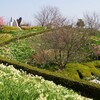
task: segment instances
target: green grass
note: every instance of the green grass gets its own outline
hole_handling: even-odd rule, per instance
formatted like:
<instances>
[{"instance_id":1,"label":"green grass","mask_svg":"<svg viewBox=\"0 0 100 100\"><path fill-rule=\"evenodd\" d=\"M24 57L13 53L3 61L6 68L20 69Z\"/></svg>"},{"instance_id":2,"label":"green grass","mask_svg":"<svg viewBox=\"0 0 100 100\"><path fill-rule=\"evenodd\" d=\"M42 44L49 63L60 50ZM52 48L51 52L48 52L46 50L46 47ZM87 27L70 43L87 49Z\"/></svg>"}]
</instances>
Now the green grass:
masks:
<instances>
[{"instance_id":1,"label":"green grass","mask_svg":"<svg viewBox=\"0 0 100 100\"><path fill-rule=\"evenodd\" d=\"M3 40L0 41L0 43L1 41L0 46L3 46L9 44L9 43L17 41L22 39L29 38L36 35L44 33L48 31L49 31L49 30L43 27L30 27L30 29L24 30L22 30L18 28L14 27L4 26L5 27L1 30L0 31L1 36L2 35L4 35L2 34L11 36L13 37L5 40L5 38L3 42Z\"/></svg>"},{"instance_id":2,"label":"green grass","mask_svg":"<svg viewBox=\"0 0 100 100\"><path fill-rule=\"evenodd\" d=\"M27 39L24 39L22 40L11 42L7 45L0 47L0 55L4 57L8 57L7 58L16 60L21 62L25 62L23 63L27 62L27 60L31 55L33 52L29 45L29 42L28 44Z\"/></svg>"},{"instance_id":3,"label":"green grass","mask_svg":"<svg viewBox=\"0 0 100 100\"><path fill-rule=\"evenodd\" d=\"M5 46L5 44L0 47L0 54L1 56L16 60L17 60L21 62L25 62L24 63L29 61L29 59L36 51L34 47L34 46L37 47L38 46L39 47L41 33L37 35L33 33L33 35L31 34L33 36L24 35L29 37L27 37L21 36L21 39L15 40L8 42ZM12 34L7 34L10 35Z\"/></svg>"},{"instance_id":4,"label":"green grass","mask_svg":"<svg viewBox=\"0 0 100 100\"><path fill-rule=\"evenodd\" d=\"M96 31L98 32L93 36L91 36L91 39L94 44L99 45L100 45L100 31Z\"/></svg>"},{"instance_id":5,"label":"green grass","mask_svg":"<svg viewBox=\"0 0 100 100\"><path fill-rule=\"evenodd\" d=\"M0 33L3 34L11 34L15 37L18 36L18 37L26 35L35 33L42 32L48 29L45 28L43 27L34 27L36 26L32 27L27 28L29 29L23 30L20 28L7 26L3 26L2 30L0 30Z\"/></svg>"}]
</instances>

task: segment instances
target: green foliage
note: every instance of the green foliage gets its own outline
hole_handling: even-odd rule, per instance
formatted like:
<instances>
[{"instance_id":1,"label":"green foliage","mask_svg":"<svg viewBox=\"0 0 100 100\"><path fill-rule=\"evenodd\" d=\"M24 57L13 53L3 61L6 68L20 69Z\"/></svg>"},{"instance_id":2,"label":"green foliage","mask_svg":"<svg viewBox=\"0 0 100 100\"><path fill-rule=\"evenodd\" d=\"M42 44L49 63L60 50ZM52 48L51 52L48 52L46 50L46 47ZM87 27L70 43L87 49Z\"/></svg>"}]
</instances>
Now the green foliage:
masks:
<instances>
[{"instance_id":1,"label":"green foliage","mask_svg":"<svg viewBox=\"0 0 100 100\"><path fill-rule=\"evenodd\" d=\"M24 36L27 35L35 33L39 34L37 33L42 32L43 32L47 30L47 29L43 27L39 27L35 26L35 27L24 26L25 29L23 30L22 31L23 27L22 29L17 27L3 26L1 31L0 29L0 33L4 34L7 33L14 35L16 37Z\"/></svg>"},{"instance_id":2,"label":"green foliage","mask_svg":"<svg viewBox=\"0 0 100 100\"><path fill-rule=\"evenodd\" d=\"M1 44L2 46L0 48L0 55L3 56L7 57L8 58L17 60L21 62L27 62L27 60L29 57L29 55L30 57L32 53L33 55L34 49L31 49L30 46L32 42L30 44L29 40L30 42L30 37L34 36L38 34L42 34L42 32L37 32L35 33L30 33L23 35L22 36L23 32L22 34L15 37L10 41L6 40L7 41L3 41L5 42ZM9 34L7 35L12 35L10 34Z\"/></svg>"},{"instance_id":3,"label":"green foliage","mask_svg":"<svg viewBox=\"0 0 100 100\"><path fill-rule=\"evenodd\" d=\"M39 39L37 36L37 38L35 37L31 37L34 38L34 41L29 42L31 38L30 38L19 40L15 42L13 42L8 45L1 47L0 48L0 55L11 59L17 60L21 62L27 63L27 61L29 64L33 62L31 60L29 63L28 61L29 57L35 52L37 52L32 48L30 48L30 44L33 43L33 44L38 46L39 45L38 43ZM42 67L39 66L37 67L47 69L53 71L57 71L57 73L59 72L60 75L65 77L74 79L75 80L79 80L80 78L77 72L78 69L82 74L83 78L90 77L92 77L91 73L92 73L96 76L98 76L100 72L99 70L94 67L93 68L89 68L86 64L86 66L78 63L69 63L71 64L67 64L65 69L62 71L58 71L58 70L57 66L55 65L48 65L44 64L40 66Z\"/></svg>"},{"instance_id":4,"label":"green foliage","mask_svg":"<svg viewBox=\"0 0 100 100\"><path fill-rule=\"evenodd\" d=\"M46 70L45 70L30 66L26 64L20 63L16 61L9 60L1 57L0 60L1 58L0 62L7 63L14 65L15 65L15 68L20 69L20 68L27 71L29 73L41 75L47 79L49 80L53 80L55 83L59 84L63 84L65 86L71 87L76 89L74 90L81 91L85 92L87 88L91 90L92 89L94 93L95 94L92 94L90 90L90 93L91 94L86 93L89 95L98 96L94 90L99 91L97 88L98 88L98 86L93 89L93 88L94 87L90 87L94 85L94 84L90 86L89 84L91 83L86 83L84 82L81 84L80 78L77 72L78 69L81 73L83 77L84 78L93 76L90 74L92 73L96 76L100 75L100 71L96 68L99 68L100 66L100 62L98 61L93 61L95 62L81 64L77 63L73 63L67 64L65 69L62 71L51 72ZM16 31L12 29L12 30L13 32L10 31L5 31L5 33L2 31L5 35L4 38L6 38L1 40L7 40L6 36L6 32L9 33L10 33L8 37L13 36L11 35L14 31L16 37L15 40L18 38L18 39L22 39L15 42L14 41L8 45L1 47L0 48L0 55L1 55L8 58L17 60L21 62L27 62L28 57L31 55L34 50L31 50L30 46L29 48L29 44L25 38L31 39L27 37L30 37L39 34L45 31L46 31L46 29L41 27L41 28L36 27L36 28L33 27L32 29L24 30L20 30ZM83 90L79 89L79 90L72 85L74 84L75 86L79 85ZM48 69L52 70L56 70L53 68L57 68L54 66ZM76 83L78 84L74 83L77 82L74 80L78 80L76 81L80 83ZM38 40L37 40L33 43L35 44ZM68 80L66 81L66 78ZM65 83L67 82L68 82L69 83ZM30 43L32 43L31 41Z\"/></svg>"},{"instance_id":5,"label":"green foliage","mask_svg":"<svg viewBox=\"0 0 100 100\"><path fill-rule=\"evenodd\" d=\"M83 78L87 77L91 77L91 72L89 67L78 63L69 63L71 64L67 64L65 69L67 74L68 71L69 75L71 74L71 76L74 80L74 76L76 76L77 74L77 78L79 78L80 79L78 74L77 71L78 70L79 70L83 77Z\"/></svg>"},{"instance_id":6,"label":"green foliage","mask_svg":"<svg viewBox=\"0 0 100 100\"><path fill-rule=\"evenodd\" d=\"M69 78L75 80L80 80L80 77L78 71L79 71L82 76L82 79L88 78L91 79L94 77L92 76L96 77L100 75L100 71L97 67L94 67L93 62L88 62L83 64L75 63L68 63L65 68L66 69L64 69L61 71L57 71L57 73L59 73L63 75L64 77ZM96 64L99 63L100 63L100 61L98 61L98 62L94 64L97 66Z\"/></svg>"},{"instance_id":7,"label":"green foliage","mask_svg":"<svg viewBox=\"0 0 100 100\"><path fill-rule=\"evenodd\" d=\"M10 34L0 34L0 43L2 43L12 39L14 37Z\"/></svg>"},{"instance_id":8,"label":"green foliage","mask_svg":"<svg viewBox=\"0 0 100 100\"><path fill-rule=\"evenodd\" d=\"M94 36L93 37L92 35L91 40L93 43L93 44L100 45L100 37Z\"/></svg>"},{"instance_id":9,"label":"green foliage","mask_svg":"<svg viewBox=\"0 0 100 100\"><path fill-rule=\"evenodd\" d=\"M12 60L13 59L15 59L21 62L25 62L27 58L31 55L32 51L30 47L26 44L25 43L27 42L21 41L23 42L18 42L13 44L13 42L10 46L10 49L11 53L13 56Z\"/></svg>"},{"instance_id":10,"label":"green foliage","mask_svg":"<svg viewBox=\"0 0 100 100\"><path fill-rule=\"evenodd\" d=\"M13 100L55 100L53 99L58 100L72 100L76 99L78 100L82 100L89 99L82 96L70 89L68 89L60 85L57 85L55 84L51 81L44 80L41 76L37 76L36 74L36 76L29 74L25 74L27 73L22 70L20 71L15 69L12 65L6 66L2 64L0 64L0 99L3 100L8 100L9 98Z\"/></svg>"},{"instance_id":11,"label":"green foliage","mask_svg":"<svg viewBox=\"0 0 100 100\"><path fill-rule=\"evenodd\" d=\"M36 31L36 32L40 31L38 32L43 31L48 29L43 27L37 26L31 26L33 27L27 26L23 26L21 27L23 30Z\"/></svg>"},{"instance_id":12,"label":"green foliage","mask_svg":"<svg viewBox=\"0 0 100 100\"><path fill-rule=\"evenodd\" d=\"M14 42L13 42L9 44L4 47L2 47L0 48L0 52L1 56L7 57L8 58L17 60L21 62L27 62L28 57L31 55L32 51L28 44L27 40L23 39L25 40L21 40Z\"/></svg>"},{"instance_id":13,"label":"green foliage","mask_svg":"<svg viewBox=\"0 0 100 100\"><path fill-rule=\"evenodd\" d=\"M33 30L43 30L47 29L47 28L39 26L34 26L30 28Z\"/></svg>"},{"instance_id":14,"label":"green foliage","mask_svg":"<svg viewBox=\"0 0 100 100\"><path fill-rule=\"evenodd\" d=\"M94 63L96 68L100 68L100 61L98 60L94 61Z\"/></svg>"},{"instance_id":15,"label":"green foliage","mask_svg":"<svg viewBox=\"0 0 100 100\"><path fill-rule=\"evenodd\" d=\"M95 30L95 35L90 37L92 38L91 39L94 44L99 45L100 45L100 31Z\"/></svg>"},{"instance_id":16,"label":"green foliage","mask_svg":"<svg viewBox=\"0 0 100 100\"><path fill-rule=\"evenodd\" d=\"M100 38L100 30L96 30L96 35L95 36L99 38Z\"/></svg>"},{"instance_id":17,"label":"green foliage","mask_svg":"<svg viewBox=\"0 0 100 100\"><path fill-rule=\"evenodd\" d=\"M100 61L99 60L93 61L92 62L84 63L85 65L89 66L91 68L91 71L94 75L98 75L98 73L100 73ZM96 70L94 70L96 68ZM96 71L96 70L98 70ZM93 71L92 70L93 70Z\"/></svg>"},{"instance_id":18,"label":"green foliage","mask_svg":"<svg viewBox=\"0 0 100 100\"><path fill-rule=\"evenodd\" d=\"M3 27L1 31L3 33L8 33L13 34L20 30L20 28L16 27L4 26Z\"/></svg>"},{"instance_id":19,"label":"green foliage","mask_svg":"<svg viewBox=\"0 0 100 100\"><path fill-rule=\"evenodd\" d=\"M100 68L100 61L98 60L94 61L93 61L85 63L84 64L92 68L96 67L94 68Z\"/></svg>"},{"instance_id":20,"label":"green foliage","mask_svg":"<svg viewBox=\"0 0 100 100\"><path fill-rule=\"evenodd\" d=\"M7 65L12 65L17 69L21 69L25 71L27 71L27 73L30 73L36 75L43 76L45 79L50 80L51 80L57 84L61 84L62 86L66 86L66 87L74 89L74 90L79 92L83 95L87 96L88 97L95 98L97 100L100 98L100 85L97 84L84 81L80 80L82 81L79 80L75 81L77 80L68 79L70 78L65 78L59 75L59 73L56 73L45 70L30 66L26 64L21 63L17 61L8 60L8 59L1 57L0 58L0 63L9 64Z\"/></svg>"},{"instance_id":21,"label":"green foliage","mask_svg":"<svg viewBox=\"0 0 100 100\"><path fill-rule=\"evenodd\" d=\"M76 29L72 28L68 29L64 28L60 28L60 29L57 30L57 29L50 32L45 33L47 34L42 34L40 38L40 40L41 40L39 44L40 44L37 49L37 53L34 58L33 58L36 63L51 63L51 62L58 66L60 68L58 69L63 69L68 62L78 62L83 61L89 58L91 52L90 51L90 46L91 44L89 40L88 35L84 30L84 32L80 30L80 31ZM35 45L33 44L32 44L35 49L37 47L37 44L35 48ZM39 59L40 57L41 59L41 60Z\"/></svg>"}]
</instances>

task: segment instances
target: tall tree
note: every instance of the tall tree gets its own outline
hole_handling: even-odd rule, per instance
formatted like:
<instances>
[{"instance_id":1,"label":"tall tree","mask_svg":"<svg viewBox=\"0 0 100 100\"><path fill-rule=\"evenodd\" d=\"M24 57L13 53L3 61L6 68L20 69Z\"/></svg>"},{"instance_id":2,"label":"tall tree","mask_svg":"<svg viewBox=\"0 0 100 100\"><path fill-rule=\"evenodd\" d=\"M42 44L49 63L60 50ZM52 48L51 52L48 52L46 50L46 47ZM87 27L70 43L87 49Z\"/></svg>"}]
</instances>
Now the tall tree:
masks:
<instances>
[{"instance_id":1,"label":"tall tree","mask_svg":"<svg viewBox=\"0 0 100 100\"><path fill-rule=\"evenodd\" d=\"M100 16L96 13L95 12L91 14L88 13L84 14L84 21L87 28L94 29L100 29Z\"/></svg>"},{"instance_id":2,"label":"tall tree","mask_svg":"<svg viewBox=\"0 0 100 100\"><path fill-rule=\"evenodd\" d=\"M62 16L58 8L49 6L47 6L43 8L39 11L41 12L38 12L35 16L36 21L38 25L52 28L54 27L61 26L63 23L64 25L64 23L66 19L67 18L62 17Z\"/></svg>"},{"instance_id":3,"label":"tall tree","mask_svg":"<svg viewBox=\"0 0 100 100\"><path fill-rule=\"evenodd\" d=\"M40 63L53 63L57 65L60 69L63 69L68 62L79 61L86 59L87 56L89 56L89 52L88 52L90 45L89 39L88 32L85 31L81 32L73 28L65 29L67 28L59 28L58 30L54 30L41 36L42 42L40 43L41 45L39 49L39 52L33 56L35 62Z\"/></svg>"}]
</instances>

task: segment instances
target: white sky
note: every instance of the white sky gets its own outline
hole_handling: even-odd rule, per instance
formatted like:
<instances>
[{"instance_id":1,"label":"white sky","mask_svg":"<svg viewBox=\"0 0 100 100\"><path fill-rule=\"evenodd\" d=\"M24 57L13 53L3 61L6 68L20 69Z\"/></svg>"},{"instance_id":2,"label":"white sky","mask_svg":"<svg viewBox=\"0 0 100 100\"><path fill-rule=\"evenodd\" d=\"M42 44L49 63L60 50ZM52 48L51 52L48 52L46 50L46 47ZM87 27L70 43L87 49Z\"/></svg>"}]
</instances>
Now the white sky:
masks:
<instances>
[{"instance_id":1,"label":"white sky","mask_svg":"<svg viewBox=\"0 0 100 100\"><path fill-rule=\"evenodd\" d=\"M46 6L54 6L58 7L64 16L67 17L67 16L73 18L82 18L83 14L83 13L88 12L95 12L100 13L100 0L0 0L0 16L3 16L7 22L10 18L11 17L12 17L16 19L20 17L22 17L24 21L28 22L32 22L33 24L34 20L34 14L35 14L39 11L41 7Z\"/></svg>"}]
</instances>

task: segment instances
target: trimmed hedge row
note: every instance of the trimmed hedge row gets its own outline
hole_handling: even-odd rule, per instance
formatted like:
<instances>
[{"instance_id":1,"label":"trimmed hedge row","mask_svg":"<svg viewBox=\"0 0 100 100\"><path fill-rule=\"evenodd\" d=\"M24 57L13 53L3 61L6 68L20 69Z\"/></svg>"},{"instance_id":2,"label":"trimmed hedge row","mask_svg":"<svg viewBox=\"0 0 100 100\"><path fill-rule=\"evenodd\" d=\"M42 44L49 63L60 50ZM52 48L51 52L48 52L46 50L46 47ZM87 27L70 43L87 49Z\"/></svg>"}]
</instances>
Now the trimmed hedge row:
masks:
<instances>
[{"instance_id":1,"label":"trimmed hedge row","mask_svg":"<svg viewBox=\"0 0 100 100\"><path fill-rule=\"evenodd\" d=\"M1 32L7 33L20 30L21 29L17 27L7 26L2 26L2 28Z\"/></svg>"},{"instance_id":2,"label":"trimmed hedge row","mask_svg":"<svg viewBox=\"0 0 100 100\"><path fill-rule=\"evenodd\" d=\"M5 41L2 43L0 43L0 46L3 46L9 44L11 42L22 39L26 38L40 34L51 31L49 30L45 30L45 31L33 33L26 35L18 37L15 37L7 41Z\"/></svg>"},{"instance_id":3,"label":"trimmed hedge row","mask_svg":"<svg viewBox=\"0 0 100 100\"><path fill-rule=\"evenodd\" d=\"M8 41L12 39L14 37L10 34L0 34L0 44L1 44Z\"/></svg>"},{"instance_id":4,"label":"trimmed hedge row","mask_svg":"<svg viewBox=\"0 0 100 100\"><path fill-rule=\"evenodd\" d=\"M26 30L40 30L38 31L43 30L47 29L45 27L37 26L31 26L33 27L27 26L21 26L21 29Z\"/></svg>"},{"instance_id":5,"label":"trimmed hedge row","mask_svg":"<svg viewBox=\"0 0 100 100\"><path fill-rule=\"evenodd\" d=\"M92 66L92 64L93 62L89 62L84 64L84 63L68 63L68 64L67 63L65 69L62 71L62 74L64 73L64 74L66 74L66 76L67 76L76 80L78 80L78 79L84 79L88 77L88 78L93 78L93 76L95 76L98 77L100 75L100 70L98 68L96 68L96 66ZM99 61L100 62L100 61ZM91 66L92 66L92 67Z\"/></svg>"},{"instance_id":6,"label":"trimmed hedge row","mask_svg":"<svg viewBox=\"0 0 100 100\"><path fill-rule=\"evenodd\" d=\"M2 63L8 65L12 65L17 69L21 69L27 72L27 73L31 73L32 74L41 76L48 80L55 82L57 84L61 84L61 85L66 87L69 88L70 88L80 93L84 96L88 97L93 98L96 100L99 100L100 96L100 85L98 84L92 83L85 81L80 81L72 80L67 78L67 79L63 77L56 73L56 74L53 72L48 71L43 69L41 69L34 67L30 66L26 64L21 63L17 61L8 60L8 59L1 57L0 58L0 63Z\"/></svg>"},{"instance_id":7,"label":"trimmed hedge row","mask_svg":"<svg viewBox=\"0 0 100 100\"><path fill-rule=\"evenodd\" d=\"M98 60L94 61L85 63L83 64L86 65L92 68L94 67L99 68L100 68L100 60Z\"/></svg>"}]
</instances>

